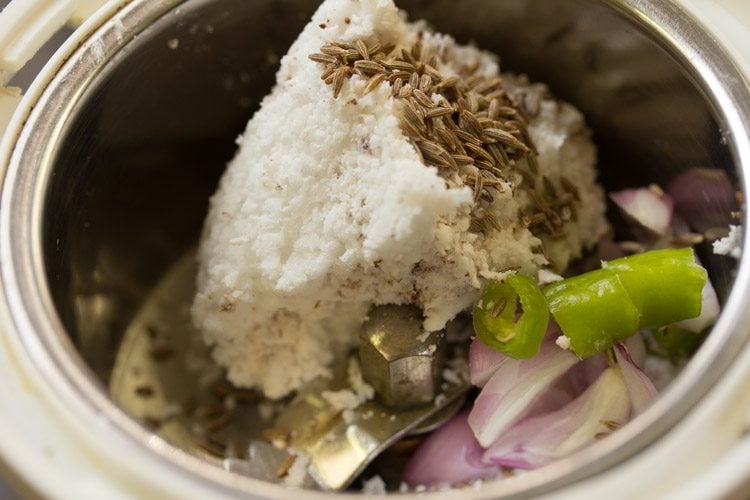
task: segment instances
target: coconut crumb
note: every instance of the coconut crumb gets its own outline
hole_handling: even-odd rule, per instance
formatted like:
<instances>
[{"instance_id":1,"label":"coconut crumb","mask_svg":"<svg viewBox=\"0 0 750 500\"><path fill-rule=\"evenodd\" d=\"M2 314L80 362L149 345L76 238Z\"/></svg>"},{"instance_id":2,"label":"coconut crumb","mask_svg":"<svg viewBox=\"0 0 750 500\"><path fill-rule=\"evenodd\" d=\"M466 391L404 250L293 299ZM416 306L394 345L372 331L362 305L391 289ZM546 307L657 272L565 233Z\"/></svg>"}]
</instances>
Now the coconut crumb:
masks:
<instances>
[{"instance_id":1,"label":"coconut crumb","mask_svg":"<svg viewBox=\"0 0 750 500\"><path fill-rule=\"evenodd\" d=\"M442 375L443 379L451 384L456 385L461 385L463 382L463 378L458 370L447 368L443 370Z\"/></svg>"},{"instance_id":2,"label":"coconut crumb","mask_svg":"<svg viewBox=\"0 0 750 500\"><path fill-rule=\"evenodd\" d=\"M360 404L373 399L375 392L373 387L364 380L359 362L354 358L350 358L348 368L348 379L350 386L359 400Z\"/></svg>"},{"instance_id":3,"label":"coconut crumb","mask_svg":"<svg viewBox=\"0 0 750 500\"><path fill-rule=\"evenodd\" d=\"M447 361L447 365L452 373L453 380L459 380L459 385L461 382L468 383L470 380L470 372L468 362L468 354L463 356L457 356ZM444 373L445 380L450 381L446 378Z\"/></svg>"},{"instance_id":4,"label":"coconut crumb","mask_svg":"<svg viewBox=\"0 0 750 500\"><path fill-rule=\"evenodd\" d=\"M348 382L350 387L335 391L326 390L321 393L321 397L336 411L341 411L345 422L349 423L353 421L355 415L353 411L362 404L372 399L375 394L374 388L364 380L359 363L355 358L350 358L348 365Z\"/></svg>"},{"instance_id":5,"label":"coconut crumb","mask_svg":"<svg viewBox=\"0 0 750 500\"><path fill-rule=\"evenodd\" d=\"M571 344L570 338L564 335L559 335L561 336L558 336L555 342L557 346L558 346L562 349L566 350L570 350Z\"/></svg>"},{"instance_id":6,"label":"coconut crumb","mask_svg":"<svg viewBox=\"0 0 750 500\"><path fill-rule=\"evenodd\" d=\"M336 391L323 391L321 394L322 398L332 406L334 410L341 411L348 410L352 410L358 407L361 403L360 399L354 391L350 389L344 389Z\"/></svg>"},{"instance_id":7,"label":"coconut crumb","mask_svg":"<svg viewBox=\"0 0 750 500\"><path fill-rule=\"evenodd\" d=\"M445 402L447 398L446 394L440 393L435 397L434 402L434 406L437 407L442 407Z\"/></svg>"},{"instance_id":8,"label":"coconut crumb","mask_svg":"<svg viewBox=\"0 0 750 500\"><path fill-rule=\"evenodd\" d=\"M742 227L737 225L729 225L729 234L725 237L717 241L713 242L713 252L718 255L723 255L730 256L736 259L740 259L742 250L741 248L743 235Z\"/></svg>"},{"instance_id":9,"label":"coconut crumb","mask_svg":"<svg viewBox=\"0 0 750 500\"><path fill-rule=\"evenodd\" d=\"M385 481L378 475L376 475L371 478L367 480L363 481L362 493L368 495L386 495L387 491Z\"/></svg>"},{"instance_id":10,"label":"coconut crumb","mask_svg":"<svg viewBox=\"0 0 750 500\"><path fill-rule=\"evenodd\" d=\"M547 269L540 269L538 272L538 284L541 286L552 283L562 281L565 279L558 274L551 271Z\"/></svg>"}]
</instances>

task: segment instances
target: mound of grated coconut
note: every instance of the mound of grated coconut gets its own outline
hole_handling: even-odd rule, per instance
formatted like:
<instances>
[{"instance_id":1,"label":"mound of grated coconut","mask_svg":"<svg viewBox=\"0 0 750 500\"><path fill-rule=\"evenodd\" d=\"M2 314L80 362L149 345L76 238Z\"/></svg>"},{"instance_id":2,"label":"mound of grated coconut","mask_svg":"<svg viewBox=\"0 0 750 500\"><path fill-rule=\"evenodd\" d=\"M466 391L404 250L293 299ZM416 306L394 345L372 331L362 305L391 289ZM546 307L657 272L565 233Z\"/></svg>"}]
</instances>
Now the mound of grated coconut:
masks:
<instances>
[{"instance_id":1,"label":"mound of grated coconut","mask_svg":"<svg viewBox=\"0 0 750 500\"><path fill-rule=\"evenodd\" d=\"M199 251L198 289L192 311L194 320L234 385L260 388L268 398L281 398L315 377L327 375L331 360L357 343L359 327L374 304L417 304L424 311L424 328L438 330L477 299L484 279L499 279L513 271L536 276L539 271L559 273L607 230L603 193L595 179L595 150L580 112L552 98L544 85L530 84L522 77L500 74L495 56L454 42L450 37L429 32L422 23L409 24L391 0L326 0L283 59L275 87L238 140L239 151L225 173L211 203Z\"/></svg>"}]
</instances>

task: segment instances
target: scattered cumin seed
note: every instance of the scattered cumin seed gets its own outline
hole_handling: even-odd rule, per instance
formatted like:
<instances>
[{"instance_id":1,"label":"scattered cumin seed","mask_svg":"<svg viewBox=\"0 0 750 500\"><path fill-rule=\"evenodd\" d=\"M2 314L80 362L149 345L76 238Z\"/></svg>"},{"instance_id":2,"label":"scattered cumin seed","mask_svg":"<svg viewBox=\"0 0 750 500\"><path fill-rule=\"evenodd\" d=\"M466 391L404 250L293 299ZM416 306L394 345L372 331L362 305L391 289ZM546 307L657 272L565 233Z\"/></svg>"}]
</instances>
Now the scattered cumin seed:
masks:
<instances>
[{"instance_id":1,"label":"scattered cumin seed","mask_svg":"<svg viewBox=\"0 0 750 500\"><path fill-rule=\"evenodd\" d=\"M471 165L474 163L474 159L469 156L465 155L457 154L453 154L455 155L452 155L453 160L460 166L466 166Z\"/></svg>"},{"instance_id":2,"label":"scattered cumin seed","mask_svg":"<svg viewBox=\"0 0 750 500\"><path fill-rule=\"evenodd\" d=\"M429 90L432 84L432 79L431 75L427 74L423 74L420 79L419 85L419 89L423 92L429 92Z\"/></svg>"},{"instance_id":3,"label":"scattered cumin seed","mask_svg":"<svg viewBox=\"0 0 750 500\"><path fill-rule=\"evenodd\" d=\"M424 107L430 109L435 108L435 104L433 102L423 91L418 88L414 88L413 93L414 98Z\"/></svg>"},{"instance_id":4,"label":"scattered cumin seed","mask_svg":"<svg viewBox=\"0 0 750 500\"><path fill-rule=\"evenodd\" d=\"M291 436L288 432L282 429L274 428L269 428L262 431L263 438L275 447L281 449L285 449L288 447Z\"/></svg>"},{"instance_id":5,"label":"scattered cumin seed","mask_svg":"<svg viewBox=\"0 0 750 500\"><path fill-rule=\"evenodd\" d=\"M706 239L704 235L697 233L688 232L677 235L671 242L676 246L694 246L703 243Z\"/></svg>"},{"instance_id":6,"label":"scattered cumin seed","mask_svg":"<svg viewBox=\"0 0 750 500\"><path fill-rule=\"evenodd\" d=\"M658 197L664 197L665 194L663 190L659 185L653 183L648 186L649 191L650 191Z\"/></svg>"},{"instance_id":7,"label":"scattered cumin seed","mask_svg":"<svg viewBox=\"0 0 750 500\"><path fill-rule=\"evenodd\" d=\"M216 433L210 433L206 438L208 444L215 446L215 448L223 450L221 454L225 456L228 445L228 441L226 437L220 434Z\"/></svg>"},{"instance_id":8,"label":"scattered cumin seed","mask_svg":"<svg viewBox=\"0 0 750 500\"><path fill-rule=\"evenodd\" d=\"M484 218L488 220L486 221L492 226L495 231L499 231L502 230L502 226L500 225L500 221L497 220L497 217L495 217L495 214L489 212L485 214L484 213ZM487 192L485 192L485 194L491 197L492 195Z\"/></svg>"},{"instance_id":9,"label":"scattered cumin seed","mask_svg":"<svg viewBox=\"0 0 750 500\"><path fill-rule=\"evenodd\" d=\"M434 107L434 106L425 112L425 118L429 119L447 116L450 116L453 112L452 108L440 107Z\"/></svg>"},{"instance_id":10,"label":"scattered cumin seed","mask_svg":"<svg viewBox=\"0 0 750 500\"><path fill-rule=\"evenodd\" d=\"M297 458L296 455L288 455L277 471L277 478L283 478L287 476L291 468L294 464Z\"/></svg>"},{"instance_id":11,"label":"scattered cumin seed","mask_svg":"<svg viewBox=\"0 0 750 500\"><path fill-rule=\"evenodd\" d=\"M610 430L614 431L615 430L619 429L622 425L618 422L611 420L602 420L601 423Z\"/></svg>"},{"instance_id":12,"label":"scattered cumin seed","mask_svg":"<svg viewBox=\"0 0 750 500\"><path fill-rule=\"evenodd\" d=\"M338 98L343 87L344 82L347 77L350 76L351 72L350 68L346 67L343 67L336 70L333 74L333 79L332 81L334 98Z\"/></svg>"},{"instance_id":13,"label":"scattered cumin seed","mask_svg":"<svg viewBox=\"0 0 750 500\"><path fill-rule=\"evenodd\" d=\"M360 39L355 42L355 46L357 51L362 58L366 60L370 58L368 49L367 44L362 40Z\"/></svg>"},{"instance_id":14,"label":"scattered cumin seed","mask_svg":"<svg viewBox=\"0 0 750 500\"><path fill-rule=\"evenodd\" d=\"M142 422L149 430L154 431L158 430L162 427L164 422L159 418L148 416L142 417Z\"/></svg>"},{"instance_id":15,"label":"scattered cumin seed","mask_svg":"<svg viewBox=\"0 0 750 500\"><path fill-rule=\"evenodd\" d=\"M398 95L401 99L406 99L412 96L413 91L413 87L408 83L407 83L402 86L402 87Z\"/></svg>"},{"instance_id":16,"label":"scattered cumin seed","mask_svg":"<svg viewBox=\"0 0 750 500\"><path fill-rule=\"evenodd\" d=\"M478 202L481 197L482 192L484 188L482 175L478 175L475 177L473 190L474 194L474 199L475 203Z\"/></svg>"},{"instance_id":17,"label":"scattered cumin seed","mask_svg":"<svg viewBox=\"0 0 750 500\"><path fill-rule=\"evenodd\" d=\"M367 95L373 91L385 81L386 76L383 72L372 77L368 82L365 88L364 94Z\"/></svg>"},{"instance_id":18,"label":"scattered cumin seed","mask_svg":"<svg viewBox=\"0 0 750 500\"><path fill-rule=\"evenodd\" d=\"M152 359L158 362L162 362L167 360L173 357L175 352L174 348L172 346L165 344L159 344L155 345L150 349L149 354Z\"/></svg>"},{"instance_id":19,"label":"scattered cumin seed","mask_svg":"<svg viewBox=\"0 0 750 500\"><path fill-rule=\"evenodd\" d=\"M315 62L326 64L334 64L337 62L337 58L335 56L322 53L315 53L308 56L309 59Z\"/></svg>"},{"instance_id":20,"label":"scattered cumin seed","mask_svg":"<svg viewBox=\"0 0 750 500\"><path fill-rule=\"evenodd\" d=\"M466 143L464 146L469 154L476 159L483 159L490 163L490 165L494 165L494 159L491 154L487 152L484 148L472 143Z\"/></svg>"},{"instance_id":21,"label":"scattered cumin seed","mask_svg":"<svg viewBox=\"0 0 750 500\"><path fill-rule=\"evenodd\" d=\"M136 386L135 391L136 395L143 398L149 398L154 396L155 394L155 390L150 386L146 385Z\"/></svg>"},{"instance_id":22,"label":"scattered cumin seed","mask_svg":"<svg viewBox=\"0 0 750 500\"><path fill-rule=\"evenodd\" d=\"M416 89L419 87L420 79L420 75L417 71L413 71L415 72L412 72L409 78L408 84L410 85L412 89Z\"/></svg>"},{"instance_id":23,"label":"scattered cumin seed","mask_svg":"<svg viewBox=\"0 0 750 500\"><path fill-rule=\"evenodd\" d=\"M543 180L538 192L535 178L539 171L536 159L537 150L529 135L526 116L538 113L539 96L535 94L509 95L501 77L488 77L480 73L480 63L476 61L464 67L459 75L444 75L436 68L442 64L434 47L419 40L411 47L384 45L378 40L358 40L352 44L334 42L324 45L317 54L311 54L309 58L323 65L321 78L333 88L334 98L339 96L346 80L355 73L367 81L363 93L368 94L383 83L391 83L392 97L403 100L401 126L423 162L439 167L449 186L472 184L475 200L471 225L472 231L482 232L500 227L489 209L494 199L489 190L505 191L506 182L515 196L518 188L528 191L535 205L536 213L529 221L528 228L536 235L558 235L554 228L575 217L574 202L580 202L579 193L573 184L561 182L562 188L558 189ZM566 206L564 216L549 211Z\"/></svg>"},{"instance_id":24,"label":"scattered cumin seed","mask_svg":"<svg viewBox=\"0 0 750 500\"><path fill-rule=\"evenodd\" d=\"M399 96L403 84L403 80L397 78L394 82L393 86L392 93L394 97Z\"/></svg>"},{"instance_id":25,"label":"scattered cumin seed","mask_svg":"<svg viewBox=\"0 0 750 500\"><path fill-rule=\"evenodd\" d=\"M221 458L225 458L225 449L218 446L215 443L203 442L197 445L204 451L213 456Z\"/></svg>"},{"instance_id":26,"label":"scattered cumin seed","mask_svg":"<svg viewBox=\"0 0 750 500\"><path fill-rule=\"evenodd\" d=\"M703 233L706 241L715 241L721 239L729 235L729 229L725 227L714 227L710 228Z\"/></svg>"},{"instance_id":27,"label":"scattered cumin seed","mask_svg":"<svg viewBox=\"0 0 750 500\"><path fill-rule=\"evenodd\" d=\"M477 146L482 146L482 141L478 138L470 133L461 129L457 129L453 131L457 137L462 140L465 144L471 143Z\"/></svg>"},{"instance_id":28,"label":"scattered cumin seed","mask_svg":"<svg viewBox=\"0 0 750 500\"><path fill-rule=\"evenodd\" d=\"M347 54L348 50L340 46L333 44L325 45L320 49L321 53L329 56L341 57Z\"/></svg>"},{"instance_id":29,"label":"scattered cumin seed","mask_svg":"<svg viewBox=\"0 0 750 500\"><path fill-rule=\"evenodd\" d=\"M210 432L215 432L226 427L229 423L234 413L223 408L224 412L215 418L211 420L206 423L206 429Z\"/></svg>"},{"instance_id":30,"label":"scattered cumin seed","mask_svg":"<svg viewBox=\"0 0 750 500\"><path fill-rule=\"evenodd\" d=\"M496 318L503 312L507 305L507 299L503 298L501 298L492 308L490 312L490 316L493 318Z\"/></svg>"},{"instance_id":31,"label":"scattered cumin seed","mask_svg":"<svg viewBox=\"0 0 750 500\"><path fill-rule=\"evenodd\" d=\"M470 231L474 233L484 233L486 229L485 221L481 218L475 216L470 219Z\"/></svg>"},{"instance_id":32,"label":"scattered cumin seed","mask_svg":"<svg viewBox=\"0 0 750 500\"><path fill-rule=\"evenodd\" d=\"M368 60L362 60L354 63L354 68L363 71L364 73L377 74L386 72L386 68L376 62Z\"/></svg>"}]
</instances>

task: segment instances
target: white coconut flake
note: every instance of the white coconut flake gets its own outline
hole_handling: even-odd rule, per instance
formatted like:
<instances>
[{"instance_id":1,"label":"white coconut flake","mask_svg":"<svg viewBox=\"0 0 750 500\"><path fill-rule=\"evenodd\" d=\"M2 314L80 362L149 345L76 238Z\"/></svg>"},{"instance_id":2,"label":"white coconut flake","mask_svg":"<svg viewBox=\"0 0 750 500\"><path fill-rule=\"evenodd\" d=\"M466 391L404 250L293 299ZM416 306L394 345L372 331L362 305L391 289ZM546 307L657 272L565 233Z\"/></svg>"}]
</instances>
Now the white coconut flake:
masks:
<instances>
[{"instance_id":1,"label":"white coconut flake","mask_svg":"<svg viewBox=\"0 0 750 500\"><path fill-rule=\"evenodd\" d=\"M348 368L348 381L351 388L353 390L361 404L373 399L375 393L374 389L371 385L364 381L360 365L355 358L350 358Z\"/></svg>"},{"instance_id":2,"label":"white coconut flake","mask_svg":"<svg viewBox=\"0 0 750 500\"><path fill-rule=\"evenodd\" d=\"M564 280L564 278L558 274L551 271L547 269L540 269L538 272L538 284L541 286L552 283L557 282Z\"/></svg>"},{"instance_id":3,"label":"white coconut flake","mask_svg":"<svg viewBox=\"0 0 750 500\"><path fill-rule=\"evenodd\" d=\"M555 341L556 345L565 350L570 350L571 344L570 338L564 335L561 335L557 337Z\"/></svg>"},{"instance_id":4,"label":"white coconut flake","mask_svg":"<svg viewBox=\"0 0 750 500\"><path fill-rule=\"evenodd\" d=\"M366 495L386 495L387 493L385 481L378 475L376 475L371 478L367 480L363 481L362 493Z\"/></svg>"},{"instance_id":5,"label":"white coconut flake","mask_svg":"<svg viewBox=\"0 0 750 500\"><path fill-rule=\"evenodd\" d=\"M355 392L350 389L343 389L336 391L324 391L321 393L321 397L332 406L334 410L340 411L347 410L352 410L358 407L362 402Z\"/></svg>"},{"instance_id":6,"label":"white coconut flake","mask_svg":"<svg viewBox=\"0 0 750 500\"><path fill-rule=\"evenodd\" d=\"M743 230L741 226L735 225L729 225L729 234L725 237L717 241L713 242L713 253L720 255L725 255L730 256L736 259L740 259L741 255L741 249L743 234Z\"/></svg>"}]
</instances>

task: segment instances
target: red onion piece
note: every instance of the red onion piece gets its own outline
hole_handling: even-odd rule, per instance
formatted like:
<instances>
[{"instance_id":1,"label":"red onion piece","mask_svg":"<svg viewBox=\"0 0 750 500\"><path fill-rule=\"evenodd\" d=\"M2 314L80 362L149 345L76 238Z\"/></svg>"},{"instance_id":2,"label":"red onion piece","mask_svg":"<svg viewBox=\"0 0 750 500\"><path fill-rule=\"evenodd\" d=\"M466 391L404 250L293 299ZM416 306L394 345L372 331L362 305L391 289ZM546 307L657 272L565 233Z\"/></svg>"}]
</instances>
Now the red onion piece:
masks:
<instances>
[{"instance_id":1,"label":"red onion piece","mask_svg":"<svg viewBox=\"0 0 750 500\"><path fill-rule=\"evenodd\" d=\"M542 345L539 353L533 358L526 360L509 359L501 364L484 387L475 401L469 417L469 423L478 441L485 447L495 441L502 432L528 413L537 398L547 391L568 369L578 362L578 358L569 351L560 349L552 340L546 340Z\"/></svg>"},{"instance_id":2,"label":"red onion piece","mask_svg":"<svg viewBox=\"0 0 750 500\"><path fill-rule=\"evenodd\" d=\"M581 361L572 367L566 375L564 380L570 388L574 395L579 395L586 391L598 378L608 366L604 354L601 353Z\"/></svg>"},{"instance_id":3,"label":"red onion piece","mask_svg":"<svg viewBox=\"0 0 750 500\"><path fill-rule=\"evenodd\" d=\"M727 227L732 221L731 212L739 210L734 187L724 170L704 168L691 168L672 180L667 187L667 192L673 198L676 212L686 219L692 228L696 231L702 233L712 228L721 227Z\"/></svg>"},{"instance_id":4,"label":"red onion piece","mask_svg":"<svg viewBox=\"0 0 750 500\"><path fill-rule=\"evenodd\" d=\"M614 349L616 358L620 372L625 382L633 410L633 415L637 415L647 408L658 394L658 392L653 383L643 371L636 365L627 348L624 344L617 342Z\"/></svg>"},{"instance_id":5,"label":"red onion piece","mask_svg":"<svg viewBox=\"0 0 750 500\"><path fill-rule=\"evenodd\" d=\"M644 365L647 353L645 343L640 333L636 333L636 334L626 339L624 343L628 351L636 366L641 367Z\"/></svg>"},{"instance_id":6,"label":"red onion piece","mask_svg":"<svg viewBox=\"0 0 750 500\"><path fill-rule=\"evenodd\" d=\"M481 460L484 450L476 440L467 420L469 412L466 410L456 415L448 422L422 442L407 464L403 472L402 479L413 486L423 485L428 486L444 485L448 486L484 478L496 475L499 471L497 466L484 464Z\"/></svg>"},{"instance_id":7,"label":"red onion piece","mask_svg":"<svg viewBox=\"0 0 750 500\"><path fill-rule=\"evenodd\" d=\"M527 417L544 414L558 410L572 401L578 394L573 394L569 387L563 383L559 383L551 387L539 397L535 401L528 410ZM574 366L571 370L576 368Z\"/></svg>"},{"instance_id":8,"label":"red onion piece","mask_svg":"<svg viewBox=\"0 0 750 500\"><path fill-rule=\"evenodd\" d=\"M583 394L558 411L524 419L501 435L488 449L482 458L485 462L507 467L530 469L539 467L573 452L593 442L617 426L625 423L628 417L630 406L627 389L624 380L617 370L608 367Z\"/></svg>"},{"instance_id":9,"label":"red onion piece","mask_svg":"<svg viewBox=\"0 0 750 500\"><path fill-rule=\"evenodd\" d=\"M469 364L470 380L473 385L482 388L503 363L512 359L498 351L487 346L476 337L470 345L469 354Z\"/></svg>"},{"instance_id":10,"label":"red onion piece","mask_svg":"<svg viewBox=\"0 0 750 500\"><path fill-rule=\"evenodd\" d=\"M673 212L673 201L668 195L659 193L654 189L648 188L638 188L636 189L628 189L617 192L610 193L610 197L626 216L656 234L664 235L669 231Z\"/></svg>"}]
</instances>

